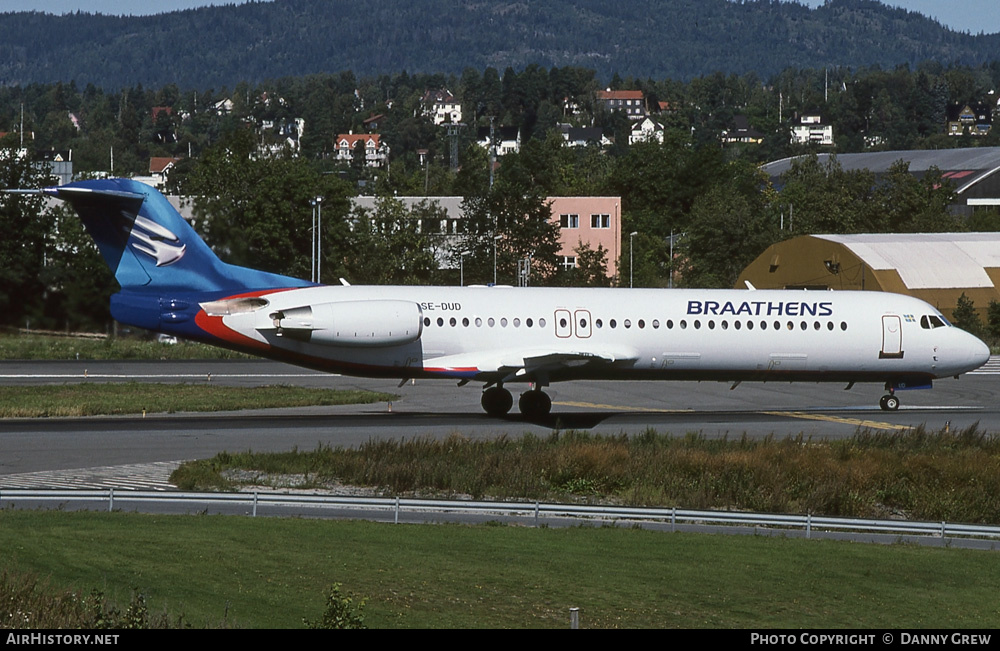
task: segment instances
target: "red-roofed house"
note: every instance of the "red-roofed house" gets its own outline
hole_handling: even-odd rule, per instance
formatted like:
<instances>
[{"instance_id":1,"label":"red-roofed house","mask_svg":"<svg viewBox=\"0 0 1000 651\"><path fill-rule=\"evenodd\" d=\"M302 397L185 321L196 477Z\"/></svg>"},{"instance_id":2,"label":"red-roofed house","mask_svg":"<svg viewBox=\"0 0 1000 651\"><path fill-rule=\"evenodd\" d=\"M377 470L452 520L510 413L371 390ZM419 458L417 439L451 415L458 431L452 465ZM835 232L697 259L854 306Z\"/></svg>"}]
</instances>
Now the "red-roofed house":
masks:
<instances>
[{"instance_id":1,"label":"red-roofed house","mask_svg":"<svg viewBox=\"0 0 1000 651\"><path fill-rule=\"evenodd\" d=\"M151 157L149 164L149 172L154 182L153 185L158 188L162 188L165 186L170 170L182 159L173 157Z\"/></svg>"},{"instance_id":2,"label":"red-roofed house","mask_svg":"<svg viewBox=\"0 0 1000 651\"><path fill-rule=\"evenodd\" d=\"M597 92L597 100L599 104L603 104L609 111L623 111L630 119L639 120L646 116L645 101L644 95L642 91L632 90L614 90L609 89Z\"/></svg>"},{"instance_id":3,"label":"red-roofed house","mask_svg":"<svg viewBox=\"0 0 1000 651\"><path fill-rule=\"evenodd\" d=\"M381 167L387 159L389 154L389 146L380 139L380 134L339 134L336 139L336 160L348 162L353 161L355 149L359 141L363 141L365 150L365 165L372 167Z\"/></svg>"}]
</instances>

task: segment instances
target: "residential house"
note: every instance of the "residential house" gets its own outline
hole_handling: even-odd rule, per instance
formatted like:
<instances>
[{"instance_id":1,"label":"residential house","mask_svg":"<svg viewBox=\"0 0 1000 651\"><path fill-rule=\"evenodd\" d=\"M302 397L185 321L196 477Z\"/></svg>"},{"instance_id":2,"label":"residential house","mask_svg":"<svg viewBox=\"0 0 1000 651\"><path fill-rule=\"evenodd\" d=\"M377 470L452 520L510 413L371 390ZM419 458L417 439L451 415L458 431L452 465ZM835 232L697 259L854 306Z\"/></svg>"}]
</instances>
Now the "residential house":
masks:
<instances>
[{"instance_id":1,"label":"residential house","mask_svg":"<svg viewBox=\"0 0 1000 651\"><path fill-rule=\"evenodd\" d=\"M750 126L746 115L735 115L732 126L728 129L723 131L721 135L721 140L723 144L734 144L738 143L747 144L759 144L763 141L764 135Z\"/></svg>"},{"instance_id":2,"label":"residential house","mask_svg":"<svg viewBox=\"0 0 1000 651\"><path fill-rule=\"evenodd\" d=\"M480 146L489 151L491 146L495 146L497 155L503 155L511 153L517 153L520 151L521 139L520 129L517 127L494 127L492 130L493 134L491 143L491 127L480 127L477 131L477 142Z\"/></svg>"},{"instance_id":3,"label":"residential house","mask_svg":"<svg viewBox=\"0 0 1000 651\"><path fill-rule=\"evenodd\" d=\"M439 125L446 123L458 124L462 122L462 108L460 102L446 89L426 91L421 101L424 115L431 117L434 124Z\"/></svg>"},{"instance_id":4,"label":"residential house","mask_svg":"<svg viewBox=\"0 0 1000 651\"><path fill-rule=\"evenodd\" d=\"M261 141L259 149L262 153L270 155L278 155L287 148L293 156L297 155L300 149L300 141L305 129L305 120L301 118L289 119L281 119L277 121L265 120L261 122Z\"/></svg>"},{"instance_id":5,"label":"residential house","mask_svg":"<svg viewBox=\"0 0 1000 651\"><path fill-rule=\"evenodd\" d=\"M815 144L827 146L832 146L834 142L833 129L832 125L823 124L821 115L816 114L806 114L795 120L791 129L791 144Z\"/></svg>"},{"instance_id":6,"label":"residential house","mask_svg":"<svg viewBox=\"0 0 1000 651\"><path fill-rule=\"evenodd\" d=\"M57 179L57 184L62 185L73 181L73 173L72 150L50 150L36 153L37 160L32 165L36 168L46 172Z\"/></svg>"},{"instance_id":7,"label":"residential house","mask_svg":"<svg viewBox=\"0 0 1000 651\"><path fill-rule=\"evenodd\" d=\"M597 92L597 101L599 105L603 105L608 111L623 111L629 119L640 120L646 116L645 98L642 91L630 90L615 90L608 89Z\"/></svg>"},{"instance_id":8,"label":"residential house","mask_svg":"<svg viewBox=\"0 0 1000 651\"><path fill-rule=\"evenodd\" d=\"M364 165L370 167L381 167L387 161L390 149L386 143L381 140L380 134L339 134L336 139L336 160L350 163L354 161L355 150L359 142L363 142L364 152L365 152Z\"/></svg>"},{"instance_id":9,"label":"residential house","mask_svg":"<svg viewBox=\"0 0 1000 651\"><path fill-rule=\"evenodd\" d=\"M233 112L234 104L232 100L227 98L217 102L213 105L213 109L217 115L221 116Z\"/></svg>"},{"instance_id":10,"label":"residential house","mask_svg":"<svg viewBox=\"0 0 1000 651\"><path fill-rule=\"evenodd\" d=\"M372 113L369 117L363 121L364 128L368 133L372 133L378 131L380 123L384 121L386 116L383 114L377 114Z\"/></svg>"},{"instance_id":11,"label":"residential house","mask_svg":"<svg viewBox=\"0 0 1000 651\"><path fill-rule=\"evenodd\" d=\"M604 135L602 127L574 127L568 124L560 124L559 127L567 147L585 147L591 145L595 145L603 148L611 146L613 142L611 139Z\"/></svg>"},{"instance_id":12,"label":"residential house","mask_svg":"<svg viewBox=\"0 0 1000 651\"><path fill-rule=\"evenodd\" d=\"M149 163L149 174L152 182L150 184L157 188L162 190L166 185L168 178L170 172L181 159L176 157L151 157Z\"/></svg>"},{"instance_id":13,"label":"residential house","mask_svg":"<svg viewBox=\"0 0 1000 651\"><path fill-rule=\"evenodd\" d=\"M657 142L662 144L664 140L664 125L645 116L641 121L636 122L632 125L629 137L629 144L632 145L641 142Z\"/></svg>"},{"instance_id":14,"label":"residential house","mask_svg":"<svg viewBox=\"0 0 1000 651\"><path fill-rule=\"evenodd\" d=\"M978 136L984 136L988 134L992 125L992 114L988 104L980 102L966 105L952 104L947 107L946 114L947 120L946 133L951 136L971 135Z\"/></svg>"}]
</instances>

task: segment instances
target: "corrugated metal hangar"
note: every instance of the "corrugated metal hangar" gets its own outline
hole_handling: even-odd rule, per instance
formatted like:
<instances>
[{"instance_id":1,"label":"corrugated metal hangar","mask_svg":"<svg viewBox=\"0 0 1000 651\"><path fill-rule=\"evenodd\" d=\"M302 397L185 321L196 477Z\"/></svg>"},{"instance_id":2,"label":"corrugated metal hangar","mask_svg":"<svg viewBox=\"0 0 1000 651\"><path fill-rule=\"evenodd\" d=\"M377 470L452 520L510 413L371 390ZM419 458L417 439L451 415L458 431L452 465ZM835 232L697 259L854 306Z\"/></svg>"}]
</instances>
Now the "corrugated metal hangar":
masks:
<instances>
[{"instance_id":1,"label":"corrugated metal hangar","mask_svg":"<svg viewBox=\"0 0 1000 651\"><path fill-rule=\"evenodd\" d=\"M877 175L886 173L899 159L908 162L910 173L920 178L932 168L940 170L943 177L953 181L958 197L955 213L968 215L976 205L1000 205L1000 146L955 149L871 152L867 153L837 154L835 159L844 171L867 169ZM777 188L781 185L780 176L791 168L794 161L803 157L792 157L765 164L763 168ZM830 161L831 154L818 154L819 164L827 165Z\"/></svg>"},{"instance_id":2,"label":"corrugated metal hangar","mask_svg":"<svg viewBox=\"0 0 1000 651\"><path fill-rule=\"evenodd\" d=\"M793 238L771 246L742 272L736 286L743 289L747 280L757 289L860 290L887 291L915 296L928 302L950 318L962 292L972 300L984 321L989 301L1000 300L997 284L1000 279L1000 233L920 233L910 234L807 235Z\"/></svg>"}]
</instances>

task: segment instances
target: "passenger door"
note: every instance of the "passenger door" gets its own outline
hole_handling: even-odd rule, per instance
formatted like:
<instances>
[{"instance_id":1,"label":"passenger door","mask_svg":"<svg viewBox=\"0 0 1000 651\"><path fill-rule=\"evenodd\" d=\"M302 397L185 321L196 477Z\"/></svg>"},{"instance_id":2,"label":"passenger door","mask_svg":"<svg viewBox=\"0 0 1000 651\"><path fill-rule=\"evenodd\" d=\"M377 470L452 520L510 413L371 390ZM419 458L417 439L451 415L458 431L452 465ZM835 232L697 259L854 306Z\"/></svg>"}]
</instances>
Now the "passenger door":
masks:
<instances>
[{"instance_id":1,"label":"passenger door","mask_svg":"<svg viewBox=\"0 0 1000 651\"><path fill-rule=\"evenodd\" d=\"M879 355L880 359L903 359L901 317L897 315L884 315L882 318L882 347Z\"/></svg>"}]
</instances>

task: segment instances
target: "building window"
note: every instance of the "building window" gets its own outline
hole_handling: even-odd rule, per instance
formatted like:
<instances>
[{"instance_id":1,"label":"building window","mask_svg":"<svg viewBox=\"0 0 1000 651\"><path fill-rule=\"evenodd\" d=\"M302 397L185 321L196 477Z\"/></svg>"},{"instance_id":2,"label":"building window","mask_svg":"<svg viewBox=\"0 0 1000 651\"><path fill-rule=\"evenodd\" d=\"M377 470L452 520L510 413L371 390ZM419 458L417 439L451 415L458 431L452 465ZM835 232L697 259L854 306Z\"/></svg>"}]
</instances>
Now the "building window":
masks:
<instances>
[{"instance_id":1,"label":"building window","mask_svg":"<svg viewBox=\"0 0 1000 651\"><path fill-rule=\"evenodd\" d=\"M609 214L591 214L591 229L606 229L610 228L610 218Z\"/></svg>"},{"instance_id":2,"label":"building window","mask_svg":"<svg viewBox=\"0 0 1000 651\"><path fill-rule=\"evenodd\" d=\"M579 228L579 215L575 214L560 214L560 224L561 228L565 229L570 228L574 229Z\"/></svg>"},{"instance_id":3,"label":"building window","mask_svg":"<svg viewBox=\"0 0 1000 651\"><path fill-rule=\"evenodd\" d=\"M576 256L563 256L562 266L564 270L568 270L576 268Z\"/></svg>"}]
</instances>

